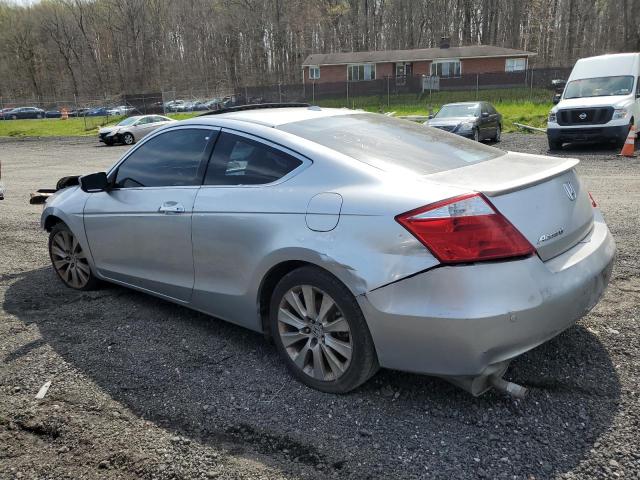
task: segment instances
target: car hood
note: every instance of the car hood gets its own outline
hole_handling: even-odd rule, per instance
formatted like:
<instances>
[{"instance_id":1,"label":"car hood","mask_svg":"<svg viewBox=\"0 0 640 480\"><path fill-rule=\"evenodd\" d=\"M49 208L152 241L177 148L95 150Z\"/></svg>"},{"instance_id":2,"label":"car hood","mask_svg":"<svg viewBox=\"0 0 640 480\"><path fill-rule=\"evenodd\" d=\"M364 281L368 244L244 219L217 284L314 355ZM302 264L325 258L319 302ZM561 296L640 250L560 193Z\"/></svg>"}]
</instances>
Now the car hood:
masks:
<instances>
[{"instance_id":1,"label":"car hood","mask_svg":"<svg viewBox=\"0 0 640 480\"><path fill-rule=\"evenodd\" d=\"M575 108L596 107L607 107L609 106L620 107L624 106L633 100L633 97L629 95L618 95L616 96L609 96L587 97L580 98L562 99L558 105L556 105L555 109Z\"/></svg>"},{"instance_id":2,"label":"car hood","mask_svg":"<svg viewBox=\"0 0 640 480\"><path fill-rule=\"evenodd\" d=\"M99 129L99 133L113 133L117 131L121 127L117 126L106 126L108 127L103 127Z\"/></svg>"},{"instance_id":3,"label":"car hood","mask_svg":"<svg viewBox=\"0 0 640 480\"><path fill-rule=\"evenodd\" d=\"M432 126L453 126L457 125L461 123L472 123L476 121L476 117L448 117L440 119L436 118L427 121L427 125Z\"/></svg>"}]
</instances>

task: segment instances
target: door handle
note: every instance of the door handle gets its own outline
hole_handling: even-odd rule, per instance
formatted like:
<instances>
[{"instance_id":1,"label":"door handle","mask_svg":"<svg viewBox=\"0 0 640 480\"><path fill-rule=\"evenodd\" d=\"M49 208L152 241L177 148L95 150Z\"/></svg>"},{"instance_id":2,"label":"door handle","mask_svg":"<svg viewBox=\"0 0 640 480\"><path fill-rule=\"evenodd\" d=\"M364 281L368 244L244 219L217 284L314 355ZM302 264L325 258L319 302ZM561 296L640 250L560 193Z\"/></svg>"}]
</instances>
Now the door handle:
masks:
<instances>
[{"instance_id":1,"label":"door handle","mask_svg":"<svg viewBox=\"0 0 640 480\"><path fill-rule=\"evenodd\" d=\"M170 214L175 214L184 213L185 209L183 205L177 202L173 201L164 202L160 207L158 211L161 213Z\"/></svg>"}]
</instances>

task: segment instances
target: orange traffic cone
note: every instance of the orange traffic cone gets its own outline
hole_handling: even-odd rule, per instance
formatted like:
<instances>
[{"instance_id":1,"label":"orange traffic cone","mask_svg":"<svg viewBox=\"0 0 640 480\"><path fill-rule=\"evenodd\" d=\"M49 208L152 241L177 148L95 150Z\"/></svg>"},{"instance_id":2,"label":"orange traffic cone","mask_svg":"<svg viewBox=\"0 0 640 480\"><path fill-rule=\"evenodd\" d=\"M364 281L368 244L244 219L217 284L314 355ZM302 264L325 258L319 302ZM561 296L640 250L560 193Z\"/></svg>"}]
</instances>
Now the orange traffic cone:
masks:
<instances>
[{"instance_id":1,"label":"orange traffic cone","mask_svg":"<svg viewBox=\"0 0 640 480\"><path fill-rule=\"evenodd\" d=\"M635 142L636 134L634 125L631 125L629 132L622 149L618 156L622 156L631 158L636 157L635 152Z\"/></svg>"},{"instance_id":2,"label":"orange traffic cone","mask_svg":"<svg viewBox=\"0 0 640 480\"><path fill-rule=\"evenodd\" d=\"M61 112L61 120L65 120L69 118L68 116L68 112L66 108L63 108Z\"/></svg>"}]
</instances>

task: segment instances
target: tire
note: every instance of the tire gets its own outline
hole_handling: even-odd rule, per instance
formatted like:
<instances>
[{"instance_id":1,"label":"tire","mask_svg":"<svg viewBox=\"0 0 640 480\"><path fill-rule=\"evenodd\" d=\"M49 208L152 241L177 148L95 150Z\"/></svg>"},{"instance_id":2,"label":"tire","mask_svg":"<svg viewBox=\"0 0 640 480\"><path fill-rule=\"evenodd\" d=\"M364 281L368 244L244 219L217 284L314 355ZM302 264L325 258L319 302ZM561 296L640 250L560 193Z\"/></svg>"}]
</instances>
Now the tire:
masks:
<instances>
[{"instance_id":1,"label":"tire","mask_svg":"<svg viewBox=\"0 0 640 480\"><path fill-rule=\"evenodd\" d=\"M499 124L496 129L496 131L495 135L492 140L496 143L499 143L501 140L501 127Z\"/></svg>"},{"instance_id":2,"label":"tire","mask_svg":"<svg viewBox=\"0 0 640 480\"><path fill-rule=\"evenodd\" d=\"M122 140L125 145L132 145L135 143L135 139L132 133L126 132L126 133L122 135Z\"/></svg>"},{"instance_id":3,"label":"tire","mask_svg":"<svg viewBox=\"0 0 640 480\"><path fill-rule=\"evenodd\" d=\"M480 142L480 135L479 128L475 128L474 130L473 137L474 141L479 142Z\"/></svg>"},{"instance_id":4,"label":"tire","mask_svg":"<svg viewBox=\"0 0 640 480\"><path fill-rule=\"evenodd\" d=\"M16 115L12 115L9 117L13 120L17 120L17 116Z\"/></svg>"},{"instance_id":5,"label":"tire","mask_svg":"<svg viewBox=\"0 0 640 480\"><path fill-rule=\"evenodd\" d=\"M85 291L96 289L100 281L96 278L80 245L71 231L66 224L61 222L53 226L50 233L48 245L51 262L56 273L62 282L68 287L77 290Z\"/></svg>"},{"instance_id":6,"label":"tire","mask_svg":"<svg viewBox=\"0 0 640 480\"><path fill-rule=\"evenodd\" d=\"M301 267L284 276L277 285L272 295L270 306L270 329L277 349L292 375L305 385L323 392L332 393L346 393L366 382L379 368L373 342L364 317L356 300L349 290L337 279L327 272L315 267ZM307 315L307 302L315 304L314 315ZM324 320L317 321L320 314Z\"/></svg>"},{"instance_id":7,"label":"tire","mask_svg":"<svg viewBox=\"0 0 640 480\"><path fill-rule=\"evenodd\" d=\"M44 117L40 114L37 114L36 117L37 119L41 119Z\"/></svg>"},{"instance_id":8,"label":"tire","mask_svg":"<svg viewBox=\"0 0 640 480\"><path fill-rule=\"evenodd\" d=\"M553 140L552 140L548 138L548 142L549 150L553 151L556 150L562 150L562 147L563 143L559 141Z\"/></svg>"}]
</instances>

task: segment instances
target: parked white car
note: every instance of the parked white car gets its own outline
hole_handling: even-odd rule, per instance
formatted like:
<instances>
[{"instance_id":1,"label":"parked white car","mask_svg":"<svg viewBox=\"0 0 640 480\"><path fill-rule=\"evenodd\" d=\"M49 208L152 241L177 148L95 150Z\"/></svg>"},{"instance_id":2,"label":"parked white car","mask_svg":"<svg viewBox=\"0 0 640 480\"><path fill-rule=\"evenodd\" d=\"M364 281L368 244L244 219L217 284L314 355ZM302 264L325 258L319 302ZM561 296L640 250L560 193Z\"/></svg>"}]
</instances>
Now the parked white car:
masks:
<instances>
[{"instance_id":1,"label":"parked white car","mask_svg":"<svg viewBox=\"0 0 640 480\"><path fill-rule=\"evenodd\" d=\"M168 117L157 115L144 115L142 116L135 116L129 117L123 120L116 125L100 128L99 133L99 141L104 143L109 146L118 143L123 143L130 146L157 128L177 121Z\"/></svg>"},{"instance_id":2,"label":"parked white car","mask_svg":"<svg viewBox=\"0 0 640 480\"><path fill-rule=\"evenodd\" d=\"M108 110L109 115L119 116L120 115L125 115L131 113L134 109L135 108L129 106L123 105L112 108Z\"/></svg>"},{"instance_id":3,"label":"parked white car","mask_svg":"<svg viewBox=\"0 0 640 480\"><path fill-rule=\"evenodd\" d=\"M640 117L640 87L638 79L640 75L640 53L624 53L584 58L577 61L571 73L559 102L554 106L549 115L547 127L548 144L551 150L560 149L564 143L599 141L615 142L620 145L624 143L631 125L635 124Z\"/></svg>"}]
</instances>

